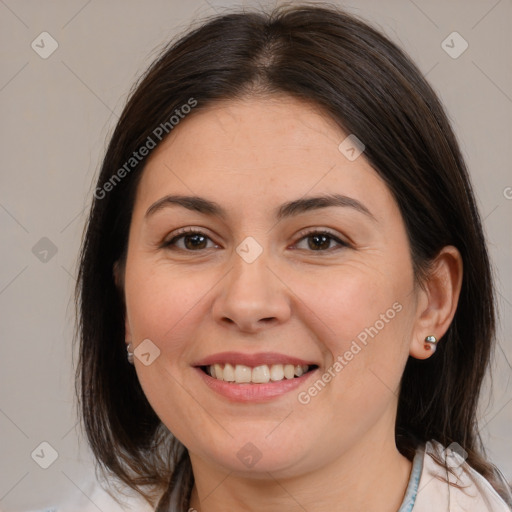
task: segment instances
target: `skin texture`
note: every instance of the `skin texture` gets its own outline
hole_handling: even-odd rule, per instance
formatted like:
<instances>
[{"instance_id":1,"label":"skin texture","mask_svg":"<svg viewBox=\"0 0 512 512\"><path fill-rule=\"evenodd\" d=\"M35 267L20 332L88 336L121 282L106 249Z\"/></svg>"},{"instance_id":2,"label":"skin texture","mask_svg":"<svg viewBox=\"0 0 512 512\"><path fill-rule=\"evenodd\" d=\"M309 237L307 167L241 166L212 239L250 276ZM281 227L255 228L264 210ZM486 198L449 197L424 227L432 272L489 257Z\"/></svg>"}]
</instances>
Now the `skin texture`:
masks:
<instances>
[{"instance_id":1,"label":"skin texture","mask_svg":"<svg viewBox=\"0 0 512 512\"><path fill-rule=\"evenodd\" d=\"M441 339L453 318L463 275L459 251L447 246L435 261L431 277L421 288L414 280L408 239L399 209L387 186L362 155L351 162L337 148L347 135L317 107L286 96L252 97L220 103L183 120L151 155L139 184L132 217L124 275L116 277L123 282L126 305L126 340L135 347L148 338L161 352L148 367L135 357L136 372L147 398L162 421L189 450L196 481L190 506L202 511L239 510L294 510L396 511L401 505L412 465L395 449L394 428L400 379L409 355L422 359L432 355L424 346L425 335L434 334ZM228 350L245 353L276 352L315 362L319 367L300 388L263 403L236 403L208 388L192 364L209 355ZM298 401L298 394L307 390L363 332L399 303L400 309L307 405ZM375 219L350 207L328 207L302 213L277 221L273 211L285 202L315 195L339 193L363 203ZM147 208L168 194L196 195L219 203L226 211L225 219L174 206L163 208L145 218ZM263 252L249 264L235 250L248 235L257 240ZM167 248L161 244L174 238L178 229L189 227L199 230L208 238L199 240L199 248L183 237ZM250 468L236 454L250 441L262 457ZM303 231L329 231L347 245L328 239L322 246Z\"/></svg>"}]
</instances>

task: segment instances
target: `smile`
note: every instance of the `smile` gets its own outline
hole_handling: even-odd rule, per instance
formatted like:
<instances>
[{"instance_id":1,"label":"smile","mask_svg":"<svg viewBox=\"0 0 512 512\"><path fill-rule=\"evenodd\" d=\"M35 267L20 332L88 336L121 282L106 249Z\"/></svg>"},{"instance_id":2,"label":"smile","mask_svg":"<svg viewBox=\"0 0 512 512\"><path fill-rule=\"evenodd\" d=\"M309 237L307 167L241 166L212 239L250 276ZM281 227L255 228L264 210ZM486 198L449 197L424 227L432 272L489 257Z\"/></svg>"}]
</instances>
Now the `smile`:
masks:
<instances>
[{"instance_id":1,"label":"smile","mask_svg":"<svg viewBox=\"0 0 512 512\"><path fill-rule=\"evenodd\" d=\"M269 365L265 364L252 367L240 364L234 365L228 363L224 364L214 364L201 367L204 372L211 377L217 380L239 384L245 384L249 383L256 384L265 384L271 382L276 382L284 380L288 380L300 377L316 367L312 365L277 364Z\"/></svg>"},{"instance_id":2,"label":"smile","mask_svg":"<svg viewBox=\"0 0 512 512\"><path fill-rule=\"evenodd\" d=\"M287 394L306 384L319 370L319 364L313 359L302 359L293 355L271 352L246 353L229 351L210 355L195 361L190 365L195 369L196 374L205 385L216 394L232 402L244 403L266 402Z\"/></svg>"}]
</instances>

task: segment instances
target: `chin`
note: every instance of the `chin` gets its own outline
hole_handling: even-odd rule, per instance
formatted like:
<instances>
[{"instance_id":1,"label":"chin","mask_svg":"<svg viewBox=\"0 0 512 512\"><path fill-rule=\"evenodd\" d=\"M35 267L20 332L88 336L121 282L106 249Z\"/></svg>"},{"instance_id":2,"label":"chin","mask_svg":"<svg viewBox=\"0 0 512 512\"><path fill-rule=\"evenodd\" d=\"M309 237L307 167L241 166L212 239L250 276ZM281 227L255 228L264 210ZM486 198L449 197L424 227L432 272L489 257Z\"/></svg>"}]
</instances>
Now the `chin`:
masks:
<instances>
[{"instance_id":1,"label":"chin","mask_svg":"<svg viewBox=\"0 0 512 512\"><path fill-rule=\"evenodd\" d=\"M277 477L278 473L281 478L294 475L299 471L308 471L306 460L308 451L303 441L299 442L300 436L296 436L290 428L280 434L276 432L269 435L269 431L261 432L251 432L249 428L242 435L233 435L233 439L226 435L224 442L214 443L215 451L211 452L211 445L203 449L204 455L226 471L256 478L268 478L268 472Z\"/></svg>"}]
</instances>

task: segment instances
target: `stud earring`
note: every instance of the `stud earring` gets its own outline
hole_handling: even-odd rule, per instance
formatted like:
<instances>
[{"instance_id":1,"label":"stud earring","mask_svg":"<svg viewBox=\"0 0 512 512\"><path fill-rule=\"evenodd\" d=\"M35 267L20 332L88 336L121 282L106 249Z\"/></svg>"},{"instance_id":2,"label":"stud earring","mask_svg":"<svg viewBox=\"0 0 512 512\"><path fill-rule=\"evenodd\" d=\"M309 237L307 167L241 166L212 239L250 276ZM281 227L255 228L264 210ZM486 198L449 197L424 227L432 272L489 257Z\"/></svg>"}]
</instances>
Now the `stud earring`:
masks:
<instances>
[{"instance_id":1,"label":"stud earring","mask_svg":"<svg viewBox=\"0 0 512 512\"><path fill-rule=\"evenodd\" d=\"M131 341L127 346L127 358L129 363L133 365L134 363L134 353L131 351L132 345Z\"/></svg>"},{"instance_id":2,"label":"stud earring","mask_svg":"<svg viewBox=\"0 0 512 512\"><path fill-rule=\"evenodd\" d=\"M438 340L434 335L430 335L425 337L425 344L424 346L425 350L432 351L430 352L434 353L436 349L436 345L438 341Z\"/></svg>"}]
</instances>

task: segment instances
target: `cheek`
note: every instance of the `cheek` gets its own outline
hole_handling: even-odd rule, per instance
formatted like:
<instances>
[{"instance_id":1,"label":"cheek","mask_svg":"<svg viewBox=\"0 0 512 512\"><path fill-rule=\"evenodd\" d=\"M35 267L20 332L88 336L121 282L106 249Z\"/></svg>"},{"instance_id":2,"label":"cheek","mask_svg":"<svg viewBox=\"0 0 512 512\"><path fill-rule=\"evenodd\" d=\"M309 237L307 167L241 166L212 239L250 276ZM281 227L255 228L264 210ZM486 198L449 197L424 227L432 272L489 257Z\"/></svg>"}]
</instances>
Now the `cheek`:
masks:
<instances>
[{"instance_id":1,"label":"cheek","mask_svg":"<svg viewBox=\"0 0 512 512\"><path fill-rule=\"evenodd\" d=\"M310 309L310 317L316 316L323 323L326 339L330 340L329 345L338 352L348 350L347 342L359 338L363 342L369 328L373 334L375 325L379 332L391 332L390 326L399 327L395 319L399 306L393 306L397 302L402 302L410 284L374 266L357 262L351 262L331 269L323 268L295 276L293 289Z\"/></svg>"},{"instance_id":2,"label":"cheek","mask_svg":"<svg viewBox=\"0 0 512 512\"><path fill-rule=\"evenodd\" d=\"M187 378L191 369L188 364L191 358L190 354L201 320L205 316L204 305L208 297L207 292L213 287L216 280L210 275L203 273L188 273L176 267L133 257L126 268L125 287L127 315L129 321L134 346L149 338L160 350L159 356L148 366L136 361L137 375L145 395L153 409L165 425L172 429L174 435L183 441L188 441L189 432L191 423L197 426L209 419L203 417L203 412L191 398L191 393L187 386Z\"/></svg>"},{"instance_id":3,"label":"cheek","mask_svg":"<svg viewBox=\"0 0 512 512\"><path fill-rule=\"evenodd\" d=\"M196 272L186 272L176 266L165 264L145 263L136 259L131 267L127 267L126 288L126 299L127 313L134 340L139 341L145 338L149 338L166 351L179 351L185 343L184 334L188 329L197 324L197 315L208 295L208 291L213 287L215 280L208 274Z\"/></svg>"},{"instance_id":4,"label":"cheek","mask_svg":"<svg viewBox=\"0 0 512 512\"><path fill-rule=\"evenodd\" d=\"M327 349L324 376L328 383L322 390L323 397L318 402L326 401L339 404L338 410L343 414L350 410L358 416L361 410L368 411L379 409L378 403L387 403L397 389L408 354L408 334L411 329L412 310L407 306L412 279L406 272L384 272L375 266L353 262L328 272L308 273L307 279L302 280L297 293L307 298L306 302L310 309L309 318L319 317L322 327L320 342Z\"/></svg>"}]
</instances>

